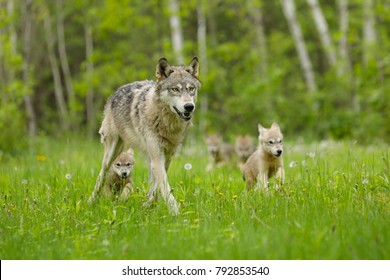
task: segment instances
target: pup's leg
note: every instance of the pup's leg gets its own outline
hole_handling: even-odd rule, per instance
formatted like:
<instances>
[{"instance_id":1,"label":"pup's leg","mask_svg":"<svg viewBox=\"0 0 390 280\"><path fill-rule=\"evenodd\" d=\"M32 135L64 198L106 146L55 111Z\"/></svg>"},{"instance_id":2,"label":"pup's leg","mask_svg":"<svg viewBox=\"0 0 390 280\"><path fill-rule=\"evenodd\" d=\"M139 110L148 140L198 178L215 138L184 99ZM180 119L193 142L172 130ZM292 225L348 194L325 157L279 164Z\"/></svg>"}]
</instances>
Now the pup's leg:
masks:
<instances>
[{"instance_id":1,"label":"pup's leg","mask_svg":"<svg viewBox=\"0 0 390 280\"><path fill-rule=\"evenodd\" d=\"M276 188L277 188L283 185L284 184L284 180L285 176L284 168L283 166L279 166L276 172L276 175L275 176L277 180L276 184Z\"/></svg>"},{"instance_id":2,"label":"pup's leg","mask_svg":"<svg viewBox=\"0 0 390 280\"><path fill-rule=\"evenodd\" d=\"M124 202L128 200L130 196L134 191L133 192L133 187L132 182L130 182L125 185L119 198L119 201Z\"/></svg>"},{"instance_id":3,"label":"pup's leg","mask_svg":"<svg viewBox=\"0 0 390 280\"><path fill-rule=\"evenodd\" d=\"M119 139L119 135L114 137L106 137L104 140L104 154L102 162L102 167L96 182L94 190L88 201L90 205L94 203L98 200L99 196L102 186L105 182L105 177L109 168L113 161L119 154L121 151L123 145L122 144L122 140Z\"/></svg>"},{"instance_id":4,"label":"pup's leg","mask_svg":"<svg viewBox=\"0 0 390 280\"><path fill-rule=\"evenodd\" d=\"M261 188L265 190L268 188L268 172L263 171L265 170L260 170L258 175L257 178L256 190L260 188Z\"/></svg>"}]
</instances>

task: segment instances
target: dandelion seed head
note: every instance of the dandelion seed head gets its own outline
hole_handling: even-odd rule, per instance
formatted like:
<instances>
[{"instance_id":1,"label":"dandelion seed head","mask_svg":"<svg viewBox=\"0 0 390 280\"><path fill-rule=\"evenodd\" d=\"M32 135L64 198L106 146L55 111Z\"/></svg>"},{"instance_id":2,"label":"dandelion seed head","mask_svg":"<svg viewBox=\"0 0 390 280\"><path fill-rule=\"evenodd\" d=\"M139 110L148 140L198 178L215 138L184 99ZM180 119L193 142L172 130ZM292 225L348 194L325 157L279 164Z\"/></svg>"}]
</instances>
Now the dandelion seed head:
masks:
<instances>
[{"instance_id":1,"label":"dandelion seed head","mask_svg":"<svg viewBox=\"0 0 390 280\"><path fill-rule=\"evenodd\" d=\"M184 169L187 170L193 169L192 168L192 164L188 163L187 163L184 165Z\"/></svg>"},{"instance_id":2,"label":"dandelion seed head","mask_svg":"<svg viewBox=\"0 0 390 280\"><path fill-rule=\"evenodd\" d=\"M68 172L65 176L66 179L68 180L72 179L72 175L69 173Z\"/></svg>"},{"instance_id":3,"label":"dandelion seed head","mask_svg":"<svg viewBox=\"0 0 390 280\"><path fill-rule=\"evenodd\" d=\"M28 180L24 179L20 182L24 185L26 185L28 182Z\"/></svg>"},{"instance_id":4,"label":"dandelion seed head","mask_svg":"<svg viewBox=\"0 0 390 280\"><path fill-rule=\"evenodd\" d=\"M296 161L293 161L289 163L289 168L293 168L299 165L298 164Z\"/></svg>"},{"instance_id":5,"label":"dandelion seed head","mask_svg":"<svg viewBox=\"0 0 390 280\"><path fill-rule=\"evenodd\" d=\"M316 156L315 152L310 152L306 155L309 156L310 158L314 158Z\"/></svg>"}]
</instances>

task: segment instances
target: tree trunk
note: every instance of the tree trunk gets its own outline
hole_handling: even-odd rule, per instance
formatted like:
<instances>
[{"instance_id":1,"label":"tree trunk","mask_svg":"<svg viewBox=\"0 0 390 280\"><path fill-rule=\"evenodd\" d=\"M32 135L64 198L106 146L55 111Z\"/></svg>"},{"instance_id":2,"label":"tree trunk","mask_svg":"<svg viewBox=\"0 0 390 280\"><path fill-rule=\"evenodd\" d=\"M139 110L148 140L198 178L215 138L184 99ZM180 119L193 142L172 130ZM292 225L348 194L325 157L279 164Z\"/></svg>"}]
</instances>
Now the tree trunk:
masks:
<instances>
[{"instance_id":1,"label":"tree trunk","mask_svg":"<svg viewBox=\"0 0 390 280\"><path fill-rule=\"evenodd\" d=\"M249 0L249 10L252 15L254 23L254 27L255 31L257 46L259 53L260 61L259 66L259 71L259 76L267 80L268 72L267 52L265 31L264 33L263 17L261 10L261 2L254 0Z\"/></svg>"},{"instance_id":2,"label":"tree trunk","mask_svg":"<svg viewBox=\"0 0 390 280\"><path fill-rule=\"evenodd\" d=\"M201 67L201 75L207 76L208 70L207 46L206 18L204 8L204 2L200 0L197 10L198 30L197 28L198 49L198 53ZM208 100L207 93L202 95L200 106L200 121L199 125L201 133L204 134L206 131L206 116L208 108Z\"/></svg>"},{"instance_id":3,"label":"tree trunk","mask_svg":"<svg viewBox=\"0 0 390 280\"><path fill-rule=\"evenodd\" d=\"M61 78L58 64L57 59L54 48L54 37L52 33L51 27L51 23L50 12L46 9L44 16L44 26L49 59L52 73L54 82L54 87L55 96L60 115L61 127L64 131L69 128L68 120L68 112L64 95L61 82Z\"/></svg>"},{"instance_id":4,"label":"tree trunk","mask_svg":"<svg viewBox=\"0 0 390 280\"><path fill-rule=\"evenodd\" d=\"M281 0L284 14L288 22L289 27L293 37L295 45L303 72L307 87L310 92L314 92L317 88L311 61L308 54L303 38L301 30L299 23L296 18L295 5L294 0Z\"/></svg>"},{"instance_id":5,"label":"tree trunk","mask_svg":"<svg viewBox=\"0 0 390 280\"><path fill-rule=\"evenodd\" d=\"M331 66L334 66L336 63L336 53L331 38L329 34L327 21L326 20L323 14L320 6L317 0L307 0L307 1L311 8L313 18L315 22L320 38L322 45L326 55L328 61Z\"/></svg>"},{"instance_id":6,"label":"tree trunk","mask_svg":"<svg viewBox=\"0 0 390 280\"><path fill-rule=\"evenodd\" d=\"M182 28L179 13L179 7L178 0L169 0L170 20L170 21L172 44L175 57L177 63L182 64L184 64L183 51L183 41Z\"/></svg>"},{"instance_id":7,"label":"tree trunk","mask_svg":"<svg viewBox=\"0 0 390 280\"><path fill-rule=\"evenodd\" d=\"M25 107L27 115L28 129L29 135L34 138L37 134L37 124L36 115L34 109L31 88L30 66L31 62L31 48L32 20L31 16L32 10L31 8L32 4L32 0L23 0L22 3L22 18L24 19L23 30L23 82L28 92L25 93L24 98Z\"/></svg>"},{"instance_id":8,"label":"tree trunk","mask_svg":"<svg viewBox=\"0 0 390 280\"><path fill-rule=\"evenodd\" d=\"M339 58L340 56L339 62L340 66L339 70L339 74L343 75L351 70L350 67L349 61L350 61L348 50L348 42L347 35L349 22L348 9L348 0L339 0L339 27L340 31L339 48Z\"/></svg>"},{"instance_id":9,"label":"tree trunk","mask_svg":"<svg viewBox=\"0 0 390 280\"><path fill-rule=\"evenodd\" d=\"M364 8L363 43L363 62L366 67L370 61L375 61L375 52L374 48L376 44L375 25L375 21L373 13L373 0L364 0Z\"/></svg>"},{"instance_id":10,"label":"tree trunk","mask_svg":"<svg viewBox=\"0 0 390 280\"><path fill-rule=\"evenodd\" d=\"M85 34L86 56L86 62L87 60L86 69L87 73L86 74L87 77L88 89L86 97L86 108L87 126L87 130L88 136L92 138L95 134L96 127L95 122L94 96L93 87L93 80L94 66L92 58L93 52L93 35L91 26L85 23Z\"/></svg>"},{"instance_id":11,"label":"tree trunk","mask_svg":"<svg viewBox=\"0 0 390 280\"><path fill-rule=\"evenodd\" d=\"M57 20L57 28L58 48L61 68L63 73L65 86L67 91L69 108L70 114L70 121L74 124L76 123L74 110L73 109L76 103L75 99L75 95L73 87L73 83L70 69L67 56L65 38L64 25L63 4L63 0L56 0Z\"/></svg>"}]
</instances>

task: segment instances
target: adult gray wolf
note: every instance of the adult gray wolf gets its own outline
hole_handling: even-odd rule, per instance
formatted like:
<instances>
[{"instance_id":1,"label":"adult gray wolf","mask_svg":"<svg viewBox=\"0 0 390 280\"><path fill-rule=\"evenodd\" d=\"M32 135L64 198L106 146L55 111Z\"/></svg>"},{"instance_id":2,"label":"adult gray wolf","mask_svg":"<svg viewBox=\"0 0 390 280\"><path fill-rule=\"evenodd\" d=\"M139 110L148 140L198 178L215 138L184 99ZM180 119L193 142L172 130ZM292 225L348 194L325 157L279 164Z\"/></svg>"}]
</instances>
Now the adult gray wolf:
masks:
<instances>
[{"instance_id":1,"label":"adult gray wolf","mask_svg":"<svg viewBox=\"0 0 390 280\"><path fill-rule=\"evenodd\" d=\"M269 129L264 128L262 125L258 124L259 136L259 145L256 151L250 156L245 164L243 171L243 177L246 182L248 192L256 182L255 190L260 188L268 189L268 181L274 174L277 179L277 186L284 183L284 166L282 157L283 149L283 136L279 126L275 121Z\"/></svg>"},{"instance_id":2,"label":"adult gray wolf","mask_svg":"<svg viewBox=\"0 0 390 280\"><path fill-rule=\"evenodd\" d=\"M114 194L119 196L119 201L127 201L129 197L133 192L132 171L135 163L133 150L131 148L126 151L121 153L113 162L107 173L107 177L103 189L103 193L105 196L112 197Z\"/></svg>"},{"instance_id":3,"label":"adult gray wolf","mask_svg":"<svg viewBox=\"0 0 390 280\"><path fill-rule=\"evenodd\" d=\"M161 58L156 67L156 81L139 81L122 86L108 99L104 111L104 118L100 129L101 141L104 145L104 153L101 170L98 177L92 194L88 202L92 205L98 198L108 169L113 160L119 153L128 147L140 149L147 154L149 165L149 181L151 185L147 195L146 205L153 203L157 197L157 189L159 189L168 206L169 211L173 215L179 214L179 206L171 191L167 177L167 172L173 155L183 140L186 128L192 124L191 120L195 107L197 92L201 85L198 79L199 69L198 59L194 57L188 66L171 66L165 58Z\"/></svg>"}]
</instances>

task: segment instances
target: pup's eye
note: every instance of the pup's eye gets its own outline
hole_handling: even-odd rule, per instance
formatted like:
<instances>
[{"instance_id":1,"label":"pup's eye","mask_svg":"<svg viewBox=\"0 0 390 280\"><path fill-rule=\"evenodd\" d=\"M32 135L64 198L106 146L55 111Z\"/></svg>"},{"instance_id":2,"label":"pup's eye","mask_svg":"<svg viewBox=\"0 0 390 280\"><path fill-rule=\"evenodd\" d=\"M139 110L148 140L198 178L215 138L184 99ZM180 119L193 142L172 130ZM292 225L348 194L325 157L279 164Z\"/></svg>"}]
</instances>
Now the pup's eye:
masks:
<instances>
[{"instance_id":1,"label":"pup's eye","mask_svg":"<svg viewBox=\"0 0 390 280\"><path fill-rule=\"evenodd\" d=\"M122 165L118 162L117 164L116 162L116 166L119 167Z\"/></svg>"},{"instance_id":2,"label":"pup's eye","mask_svg":"<svg viewBox=\"0 0 390 280\"><path fill-rule=\"evenodd\" d=\"M279 143L282 144L283 142L282 138L280 141L279 139Z\"/></svg>"},{"instance_id":3,"label":"pup's eye","mask_svg":"<svg viewBox=\"0 0 390 280\"><path fill-rule=\"evenodd\" d=\"M131 164L130 163L126 163L126 165L128 168Z\"/></svg>"},{"instance_id":4,"label":"pup's eye","mask_svg":"<svg viewBox=\"0 0 390 280\"><path fill-rule=\"evenodd\" d=\"M269 144L271 145L274 144L274 140L269 140L268 143Z\"/></svg>"}]
</instances>

